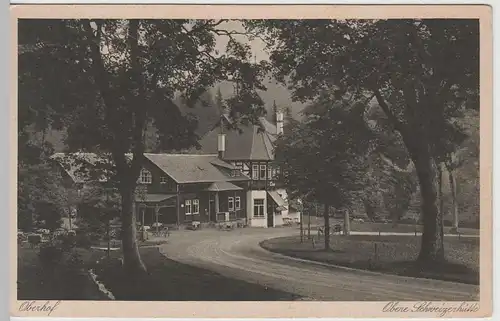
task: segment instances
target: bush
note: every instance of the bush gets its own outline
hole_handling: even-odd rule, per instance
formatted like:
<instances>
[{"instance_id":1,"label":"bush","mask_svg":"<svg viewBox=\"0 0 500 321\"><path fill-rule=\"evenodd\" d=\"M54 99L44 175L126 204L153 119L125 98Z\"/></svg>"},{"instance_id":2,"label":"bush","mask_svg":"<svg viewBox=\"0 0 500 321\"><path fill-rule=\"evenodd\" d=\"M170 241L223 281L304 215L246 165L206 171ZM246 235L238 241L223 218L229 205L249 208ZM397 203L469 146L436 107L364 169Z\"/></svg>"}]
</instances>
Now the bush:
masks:
<instances>
[{"instance_id":1,"label":"bush","mask_svg":"<svg viewBox=\"0 0 500 321\"><path fill-rule=\"evenodd\" d=\"M43 268L53 268L59 263L60 263L63 257L64 251L62 244L58 242L54 241L53 242L45 243L41 245L38 255Z\"/></svg>"},{"instance_id":2,"label":"bush","mask_svg":"<svg viewBox=\"0 0 500 321\"><path fill-rule=\"evenodd\" d=\"M75 236L75 241L76 247L85 248L83 249L88 249L91 247L92 243L91 237L87 234L83 233L80 233Z\"/></svg>"}]
</instances>

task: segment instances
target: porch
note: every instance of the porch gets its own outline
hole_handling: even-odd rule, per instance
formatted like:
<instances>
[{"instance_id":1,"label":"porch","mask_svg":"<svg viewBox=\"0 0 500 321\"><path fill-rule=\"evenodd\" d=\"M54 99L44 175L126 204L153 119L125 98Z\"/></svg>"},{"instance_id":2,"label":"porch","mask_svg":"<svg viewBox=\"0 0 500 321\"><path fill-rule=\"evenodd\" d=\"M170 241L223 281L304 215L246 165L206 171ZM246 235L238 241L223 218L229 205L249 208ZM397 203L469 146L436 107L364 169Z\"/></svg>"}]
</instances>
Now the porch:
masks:
<instances>
[{"instance_id":1,"label":"porch","mask_svg":"<svg viewBox=\"0 0 500 321\"><path fill-rule=\"evenodd\" d=\"M136 197L136 219L138 224L142 226L156 227L166 225L179 225L179 217L177 209L176 195L160 194L147 194L145 195Z\"/></svg>"},{"instance_id":2,"label":"porch","mask_svg":"<svg viewBox=\"0 0 500 321\"><path fill-rule=\"evenodd\" d=\"M244 189L229 182L215 182L204 190L208 195L208 215L209 221L214 223L227 222L245 219L246 221L245 201L246 203Z\"/></svg>"}]
</instances>

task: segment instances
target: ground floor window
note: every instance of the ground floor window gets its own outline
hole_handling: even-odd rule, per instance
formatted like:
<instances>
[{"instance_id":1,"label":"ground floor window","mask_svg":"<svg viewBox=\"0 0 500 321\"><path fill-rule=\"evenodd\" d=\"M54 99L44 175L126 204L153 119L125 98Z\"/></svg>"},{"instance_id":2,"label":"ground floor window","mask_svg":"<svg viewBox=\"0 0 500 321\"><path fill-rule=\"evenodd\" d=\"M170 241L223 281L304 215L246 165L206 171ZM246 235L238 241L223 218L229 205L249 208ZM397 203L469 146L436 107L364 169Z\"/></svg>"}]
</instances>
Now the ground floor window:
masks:
<instances>
[{"instance_id":1,"label":"ground floor window","mask_svg":"<svg viewBox=\"0 0 500 321\"><path fill-rule=\"evenodd\" d=\"M192 214L192 205L191 200L186 200L185 203L185 214L188 215Z\"/></svg>"},{"instance_id":2,"label":"ground floor window","mask_svg":"<svg viewBox=\"0 0 500 321\"><path fill-rule=\"evenodd\" d=\"M228 197L228 211L234 211L234 198L232 197Z\"/></svg>"},{"instance_id":3,"label":"ground floor window","mask_svg":"<svg viewBox=\"0 0 500 321\"><path fill-rule=\"evenodd\" d=\"M236 210L240 210L241 208L241 201L240 197L235 197L235 208Z\"/></svg>"},{"instance_id":4,"label":"ground floor window","mask_svg":"<svg viewBox=\"0 0 500 321\"><path fill-rule=\"evenodd\" d=\"M264 199L254 199L254 217L264 217Z\"/></svg>"},{"instance_id":5,"label":"ground floor window","mask_svg":"<svg viewBox=\"0 0 500 321\"><path fill-rule=\"evenodd\" d=\"M192 210L193 214L199 214L199 201L198 199L194 199L193 201L192 199Z\"/></svg>"}]
</instances>

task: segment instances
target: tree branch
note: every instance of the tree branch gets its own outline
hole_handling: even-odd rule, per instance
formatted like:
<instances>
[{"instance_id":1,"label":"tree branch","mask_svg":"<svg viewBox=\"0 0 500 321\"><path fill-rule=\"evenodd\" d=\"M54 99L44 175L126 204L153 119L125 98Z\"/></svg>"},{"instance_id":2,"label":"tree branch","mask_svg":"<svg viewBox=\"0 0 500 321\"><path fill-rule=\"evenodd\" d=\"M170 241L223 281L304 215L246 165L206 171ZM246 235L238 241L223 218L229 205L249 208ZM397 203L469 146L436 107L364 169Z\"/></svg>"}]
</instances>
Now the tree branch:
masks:
<instances>
[{"instance_id":1,"label":"tree branch","mask_svg":"<svg viewBox=\"0 0 500 321\"><path fill-rule=\"evenodd\" d=\"M144 133L147 110L144 105L148 104L145 90L145 86L143 78L143 74L140 67L140 55L138 43L139 20L133 19L129 21L128 36L128 40L130 48L130 60L132 76L138 90L137 95L131 94L133 103L133 114L135 117L132 130L133 144L133 150L132 148L133 157L131 167L131 178L135 179L140 171L141 161L145 149L144 138Z\"/></svg>"},{"instance_id":2,"label":"tree branch","mask_svg":"<svg viewBox=\"0 0 500 321\"><path fill-rule=\"evenodd\" d=\"M379 105L382 109L388 118L394 126L394 128L400 132L404 130L403 123L393 114L385 100L378 89L373 91L374 95L376 98Z\"/></svg>"},{"instance_id":3,"label":"tree branch","mask_svg":"<svg viewBox=\"0 0 500 321\"><path fill-rule=\"evenodd\" d=\"M83 26L89 40L90 53L92 61L92 67L94 71L94 78L101 94L104 103L106 107L105 110L105 121L110 126L111 132L116 147L111 148L116 167L119 172L125 172L127 167L124 158L119 155L124 153L122 140L118 138L117 130L121 130L114 126L116 117L115 108L115 100L111 91L111 87L108 73L105 69L102 59L98 42L100 39L95 37L91 24L91 20L83 20ZM98 29L100 28L99 23L97 23Z\"/></svg>"}]
</instances>

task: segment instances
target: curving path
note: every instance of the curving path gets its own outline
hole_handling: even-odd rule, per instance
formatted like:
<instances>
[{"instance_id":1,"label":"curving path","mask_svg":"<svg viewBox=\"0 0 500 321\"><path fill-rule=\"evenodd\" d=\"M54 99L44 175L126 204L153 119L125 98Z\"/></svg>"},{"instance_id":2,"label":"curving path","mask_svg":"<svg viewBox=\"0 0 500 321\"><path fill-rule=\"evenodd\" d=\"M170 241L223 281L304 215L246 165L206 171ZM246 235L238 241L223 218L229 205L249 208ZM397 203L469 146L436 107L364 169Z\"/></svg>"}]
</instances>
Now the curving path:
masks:
<instances>
[{"instance_id":1,"label":"curving path","mask_svg":"<svg viewBox=\"0 0 500 321\"><path fill-rule=\"evenodd\" d=\"M230 277L297 294L311 300L362 301L385 301L392 300L405 301L442 300L451 301L474 300L478 299L479 286L433 280L419 279L334 268L303 262L264 250L258 244L266 239L297 234L297 230L290 228L278 229L238 229L228 232L212 230L190 231L180 231L172 234L168 243L160 246L160 251L169 258L187 264L206 268Z\"/></svg>"}]
</instances>

